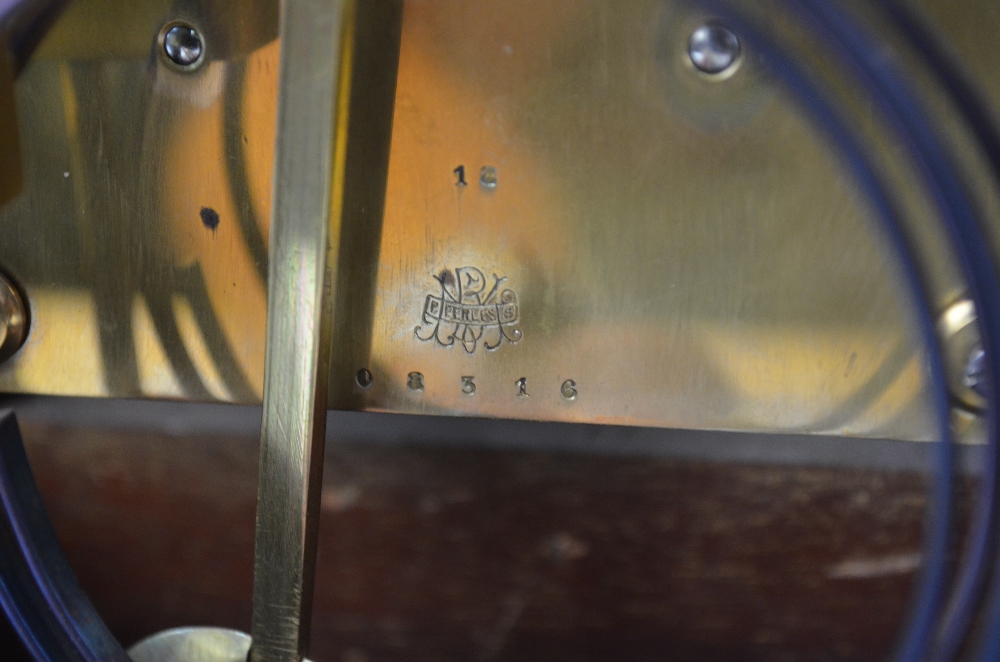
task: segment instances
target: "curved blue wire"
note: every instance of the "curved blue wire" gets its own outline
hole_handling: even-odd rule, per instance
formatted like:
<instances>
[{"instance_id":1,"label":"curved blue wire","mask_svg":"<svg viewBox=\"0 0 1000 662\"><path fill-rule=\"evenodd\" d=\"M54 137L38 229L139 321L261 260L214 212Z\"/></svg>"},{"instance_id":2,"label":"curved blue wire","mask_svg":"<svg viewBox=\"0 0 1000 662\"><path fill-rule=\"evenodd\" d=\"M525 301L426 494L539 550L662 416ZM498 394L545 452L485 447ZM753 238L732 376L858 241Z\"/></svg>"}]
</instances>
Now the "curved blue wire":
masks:
<instances>
[{"instance_id":1,"label":"curved blue wire","mask_svg":"<svg viewBox=\"0 0 1000 662\"><path fill-rule=\"evenodd\" d=\"M1000 508L997 479L1000 472L1000 437L994 429L985 448L984 471L979 485L976 509L970 529L970 538L949 604L943 617L937 645L931 657L936 662L948 662L958 654L973 623L996 549L998 519ZM907 39L916 49L964 116L989 165L993 179L1000 182L1000 138L986 105L948 55L937 44L933 36L920 19L898 0L890 0L884 4L886 11ZM995 416L988 425L997 426Z\"/></svg>"},{"instance_id":2,"label":"curved blue wire","mask_svg":"<svg viewBox=\"0 0 1000 662\"><path fill-rule=\"evenodd\" d=\"M795 5L800 14L846 62L907 148L922 177L951 240L979 318L987 360L987 390L990 402L998 391L995 349L1000 346L1000 284L987 241L961 181L916 97L905 83L906 77L895 66L890 58L880 57L880 45L832 3L814 0L803 0ZM930 532L929 551L922 585L898 650L898 660L923 660L931 648L936 630L941 595L947 575L948 532L935 525ZM987 641L979 654L979 659L995 661L1000 655L1000 584L993 582ZM953 604L975 607L976 567L963 568ZM988 559L993 533L993 517L981 519L973 538L974 544L983 543L981 551ZM990 407L987 414L989 443L993 454L998 443L996 407ZM950 491L950 485L939 480L935 487L933 508L940 514L945 502L944 489ZM960 642L968 627L947 633ZM936 367L932 365L932 379L943 379L943 374L933 375ZM986 469L995 475L995 466ZM944 391L941 382L935 390ZM987 498L996 496L987 492Z\"/></svg>"},{"instance_id":3,"label":"curved blue wire","mask_svg":"<svg viewBox=\"0 0 1000 662\"><path fill-rule=\"evenodd\" d=\"M781 79L835 144L877 212L884 231L897 250L918 311L921 336L928 354L936 422L943 440L936 444L935 480L930 504L922 574L896 654L899 661L912 662L924 659L932 647L947 587L951 529L953 447L950 441L949 406L940 351L925 287L902 226L875 170L829 102L788 55L731 10L726 11L769 63L773 72ZM833 5L814 0L803 0L795 7L827 44L844 59L908 149L923 178L951 240L967 281L983 327L997 330L997 299L983 298L983 293L1000 292L987 245L958 177L919 104L888 59L877 57L879 46ZM989 394L996 393L994 351L998 344L995 336L983 339L988 358ZM995 409L990 409L991 444L996 442Z\"/></svg>"},{"instance_id":4,"label":"curved blue wire","mask_svg":"<svg viewBox=\"0 0 1000 662\"><path fill-rule=\"evenodd\" d=\"M889 57L879 57L880 45L832 3L814 0L804 0L796 5L807 20L825 35L869 89L872 98L903 141L920 172L951 240L956 257L965 277L970 298L975 305L986 355L987 399L991 404L987 412L988 442L994 449L998 442L996 395L1000 390L996 351L1000 346L1000 282L990 250L990 244L969 201L962 182L916 96L905 82L906 78ZM1000 586L995 579L991 587L985 640L974 658L992 662L1000 658ZM900 660L921 660L928 651L935 628L934 622L920 622L915 619L911 622L900 650ZM993 534L986 531L981 537L989 541ZM960 591L969 587L960 585Z\"/></svg>"}]
</instances>

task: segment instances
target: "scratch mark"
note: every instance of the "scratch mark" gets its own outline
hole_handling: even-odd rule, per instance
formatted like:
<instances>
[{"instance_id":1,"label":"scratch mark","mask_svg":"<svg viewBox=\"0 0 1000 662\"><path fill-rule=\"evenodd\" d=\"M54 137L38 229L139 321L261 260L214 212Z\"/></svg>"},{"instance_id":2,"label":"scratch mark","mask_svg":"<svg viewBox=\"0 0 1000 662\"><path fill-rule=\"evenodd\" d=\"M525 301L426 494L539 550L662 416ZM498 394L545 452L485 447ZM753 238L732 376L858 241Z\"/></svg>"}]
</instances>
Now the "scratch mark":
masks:
<instances>
[{"instance_id":1,"label":"scratch mark","mask_svg":"<svg viewBox=\"0 0 1000 662\"><path fill-rule=\"evenodd\" d=\"M922 557L920 553L907 553L874 558L845 560L831 567L826 575L831 579L866 579L913 573L920 565Z\"/></svg>"}]
</instances>

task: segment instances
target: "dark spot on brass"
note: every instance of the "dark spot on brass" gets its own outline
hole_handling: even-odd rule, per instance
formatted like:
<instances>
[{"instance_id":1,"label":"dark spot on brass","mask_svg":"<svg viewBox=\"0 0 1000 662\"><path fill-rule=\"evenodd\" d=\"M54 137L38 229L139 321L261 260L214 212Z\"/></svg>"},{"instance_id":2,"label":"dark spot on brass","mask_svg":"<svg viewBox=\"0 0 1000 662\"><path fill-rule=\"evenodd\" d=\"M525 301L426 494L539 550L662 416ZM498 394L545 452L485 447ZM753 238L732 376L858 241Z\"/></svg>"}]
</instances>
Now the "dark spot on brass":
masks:
<instances>
[{"instance_id":1,"label":"dark spot on brass","mask_svg":"<svg viewBox=\"0 0 1000 662\"><path fill-rule=\"evenodd\" d=\"M356 378L357 384L363 388L369 388L373 382L373 376L371 372L367 369L361 368L357 373Z\"/></svg>"},{"instance_id":2,"label":"dark spot on brass","mask_svg":"<svg viewBox=\"0 0 1000 662\"><path fill-rule=\"evenodd\" d=\"M220 218L218 214L214 209L207 207L202 207L200 211L200 217L202 222L205 227L215 232L220 222Z\"/></svg>"},{"instance_id":3,"label":"dark spot on brass","mask_svg":"<svg viewBox=\"0 0 1000 662\"><path fill-rule=\"evenodd\" d=\"M442 285L453 285L455 281L452 272L446 269L444 269L437 278Z\"/></svg>"}]
</instances>

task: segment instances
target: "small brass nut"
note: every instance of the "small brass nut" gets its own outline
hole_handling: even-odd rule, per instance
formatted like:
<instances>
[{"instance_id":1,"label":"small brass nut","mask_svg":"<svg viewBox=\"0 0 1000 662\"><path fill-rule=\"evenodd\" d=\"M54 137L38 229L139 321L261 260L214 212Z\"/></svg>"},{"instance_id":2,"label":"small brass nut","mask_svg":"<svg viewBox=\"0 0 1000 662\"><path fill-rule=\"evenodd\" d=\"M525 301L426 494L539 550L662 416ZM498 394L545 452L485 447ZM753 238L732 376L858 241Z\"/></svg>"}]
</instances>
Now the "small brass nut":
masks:
<instances>
[{"instance_id":1,"label":"small brass nut","mask_svg":"<svg viewBox=\"0 0 1000 662\"><path fill-rule=\"evenodd\" d=\"M23 298L14 285L4 276L0 274L0 362L5 361L17 352L26 340L28 332L28 313Z\"/></svg>"}]
</instances>

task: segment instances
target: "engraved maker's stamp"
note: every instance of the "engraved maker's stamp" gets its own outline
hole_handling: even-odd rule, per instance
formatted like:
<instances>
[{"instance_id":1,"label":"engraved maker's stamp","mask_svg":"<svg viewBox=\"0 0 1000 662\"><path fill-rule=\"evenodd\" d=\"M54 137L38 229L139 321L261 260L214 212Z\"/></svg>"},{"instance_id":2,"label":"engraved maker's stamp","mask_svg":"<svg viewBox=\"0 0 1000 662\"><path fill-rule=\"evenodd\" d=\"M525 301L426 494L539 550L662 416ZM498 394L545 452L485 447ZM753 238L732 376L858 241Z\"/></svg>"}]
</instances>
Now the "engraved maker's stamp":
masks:
<instances>
[{"instance_id":1,"label":"engraved maker's stamp","mask_svg":"<svg viewBox=\"0 0 1000 662\"><path fill-rule=\"evenodd\" d=\"M468 354L473 354L481 341L486 350L496 350L505 339L511 343L517 343L523 334L516 326L519 320L518 297L512 289L501 289L501 285L508 279L493 275L493 284L487 292L487 279L481 270L473 267L461 267L451 271L446 269L434 277L440 285L440 296L427 295L421 316L422 324L415 328L414 333L419 340L428 341L435 340L440 346L449 347L459 342Z\"/></svg>"}]
</instances>

